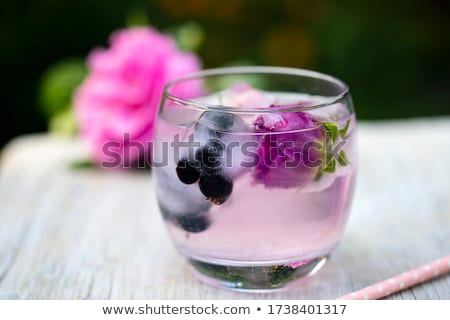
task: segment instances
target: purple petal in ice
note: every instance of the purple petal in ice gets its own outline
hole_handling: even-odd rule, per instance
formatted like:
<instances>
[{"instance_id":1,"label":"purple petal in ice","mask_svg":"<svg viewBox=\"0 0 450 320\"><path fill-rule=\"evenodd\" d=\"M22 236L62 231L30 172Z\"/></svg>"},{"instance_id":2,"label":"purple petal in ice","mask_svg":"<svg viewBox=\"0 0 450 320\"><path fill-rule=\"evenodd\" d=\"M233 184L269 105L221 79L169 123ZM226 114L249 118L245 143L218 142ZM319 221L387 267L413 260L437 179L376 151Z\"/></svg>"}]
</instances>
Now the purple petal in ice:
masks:
<instances>
[{"instance_id":1,"label":"purple petal in ice","mask_svg":"<svg viewBox=\"0 0 450 320\"><path fill-rule=\"evenodd\" d=\"M320 122L306 112L303 111L299 112L283 112L262 114L255 120L254 124L256 133L260 133L259 137L258 160L255 170L255 178L257 182L262 183L268 187L279 187L286 188L302 186L313 179L318 167L311 164L316 163L322 157L322 153L320 149L324 139L323 132Z\"/></svg>"}]
</instances>

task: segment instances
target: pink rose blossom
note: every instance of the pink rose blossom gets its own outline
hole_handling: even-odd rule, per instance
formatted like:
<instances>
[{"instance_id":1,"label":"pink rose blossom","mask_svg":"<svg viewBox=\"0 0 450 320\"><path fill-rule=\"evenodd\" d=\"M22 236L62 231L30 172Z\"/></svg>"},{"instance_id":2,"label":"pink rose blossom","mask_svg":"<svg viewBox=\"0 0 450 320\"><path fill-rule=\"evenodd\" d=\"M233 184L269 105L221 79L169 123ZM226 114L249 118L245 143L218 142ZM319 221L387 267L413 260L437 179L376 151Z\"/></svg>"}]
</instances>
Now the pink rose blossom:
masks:
<instances>
[{"instance_id":1,"label":"pink rose blossom","mask_svg":"<svg viewBox=\"0 0 450 320\"><path fill-rule=\"evenodd\" d=\"M87 62L90 74L76 91L74 98L74 103L82 137L88 142L95 160L99 162L106 161L112 161L110 151L105 153L104 147L106 143L111 142L116 143L117 147L114 151L120 153L120 165L133 163L140 157L149 156L149 148L156 115L163 89L166 83L187 73L200 70L200 61L194 54L180 52L172 38L150 28L141 27L114 32L110 38L110 48L106 49L102 48L95 49L88 55ZM190 95L186 87L177 86L172 93L176 95L186 96ZM124 139L124 134L129 135L129 139ZM137 144L143 145L138 149Z\"/></svg>"}]
</instances>

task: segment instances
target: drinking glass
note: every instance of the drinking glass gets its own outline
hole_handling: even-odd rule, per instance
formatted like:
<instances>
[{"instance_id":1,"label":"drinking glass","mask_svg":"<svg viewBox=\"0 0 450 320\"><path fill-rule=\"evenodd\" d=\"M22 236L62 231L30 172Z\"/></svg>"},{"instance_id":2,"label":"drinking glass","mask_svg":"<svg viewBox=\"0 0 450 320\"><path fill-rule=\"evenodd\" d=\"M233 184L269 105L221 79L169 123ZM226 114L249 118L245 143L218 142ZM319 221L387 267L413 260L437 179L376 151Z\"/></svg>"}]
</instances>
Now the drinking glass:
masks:
<instances>
[{"instance_id":1,"label":"drinking glass","mask_svg":"<svg viewBox=\"0 0 450 320\"><path fill-rule=\"evenodd\" d=\"M342 236L349 212L354 186L357 164L355 140L356 119L348 87L341 81L331 76L307 70L276 67L231 67L203 71L183 77L167 84L164 91L155 129L155 142L152 159L156 181L156 196L161 213L168 231L178 251L188 262L197 278L211 285L245 291L264 291L295 287L305 277L316 273L326 262Z\"/></svg>"}]
</instances>

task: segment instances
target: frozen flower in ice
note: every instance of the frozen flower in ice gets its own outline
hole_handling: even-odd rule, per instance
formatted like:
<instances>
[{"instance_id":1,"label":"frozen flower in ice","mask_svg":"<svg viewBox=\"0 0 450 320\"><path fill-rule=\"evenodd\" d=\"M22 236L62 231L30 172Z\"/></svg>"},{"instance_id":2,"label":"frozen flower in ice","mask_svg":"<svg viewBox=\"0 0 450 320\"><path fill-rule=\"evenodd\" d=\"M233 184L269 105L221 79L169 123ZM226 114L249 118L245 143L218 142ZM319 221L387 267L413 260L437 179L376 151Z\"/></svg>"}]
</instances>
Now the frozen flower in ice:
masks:
<instances>
[{"instance_id":1,"label":"frozen flower in ice","mask_svg":"<svg viewBox=\"0 0 450 320\"><path fill-rule=\"evenodd\" d=\"M258 161L255 170L255 178L257 182L262 183L267 187L279 187L283 188L300 187L313 180L316 173L322 157L321 147L324 140L323 129L320 122L306 112L279 112L275 113L268 113L260 115L255 122L255 132L260 134L259 136ZM271 106L273 109L277 106Z\"/></svg>"}]
</instances>

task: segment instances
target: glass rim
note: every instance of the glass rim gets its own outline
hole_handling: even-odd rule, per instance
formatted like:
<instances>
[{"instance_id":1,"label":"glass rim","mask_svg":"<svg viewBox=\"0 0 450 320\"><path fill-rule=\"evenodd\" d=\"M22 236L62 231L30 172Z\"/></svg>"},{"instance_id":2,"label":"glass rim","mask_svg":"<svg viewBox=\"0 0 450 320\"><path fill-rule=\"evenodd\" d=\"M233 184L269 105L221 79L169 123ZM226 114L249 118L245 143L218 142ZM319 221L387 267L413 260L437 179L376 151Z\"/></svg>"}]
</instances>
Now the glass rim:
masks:
<instances>
[{"instance_id":1,"label":"glass rim","mask_svg":"<svg viewBox=\"0 0 450 320\"><path fill-rule=\"evenodd\" d=\"M197 109L207 111L217 111L239 113L262 113L285 112L290 112L310 110L326 107L337 103L345 98L349 93L349 89L345 82L330 75L306 69L286 67L258 66L240 66L236 67L227 67L208 69L204 69L197 72L190 73L167 83L164 87L163 94L163 98L161 102L161 108L164 99L168 99L178 103L184 105ZM224 105L214 105L197 101L194 99L187 99L176 96L169 92L171 87L182 82L211 76L230 75L234 74L271 74L299 76L307 77L321 80L336 84L341 89L339 94L335 95L306 104L288 105L277 105L277 108L257 107L240 107Z\"/></svg>"}]
</instances>

